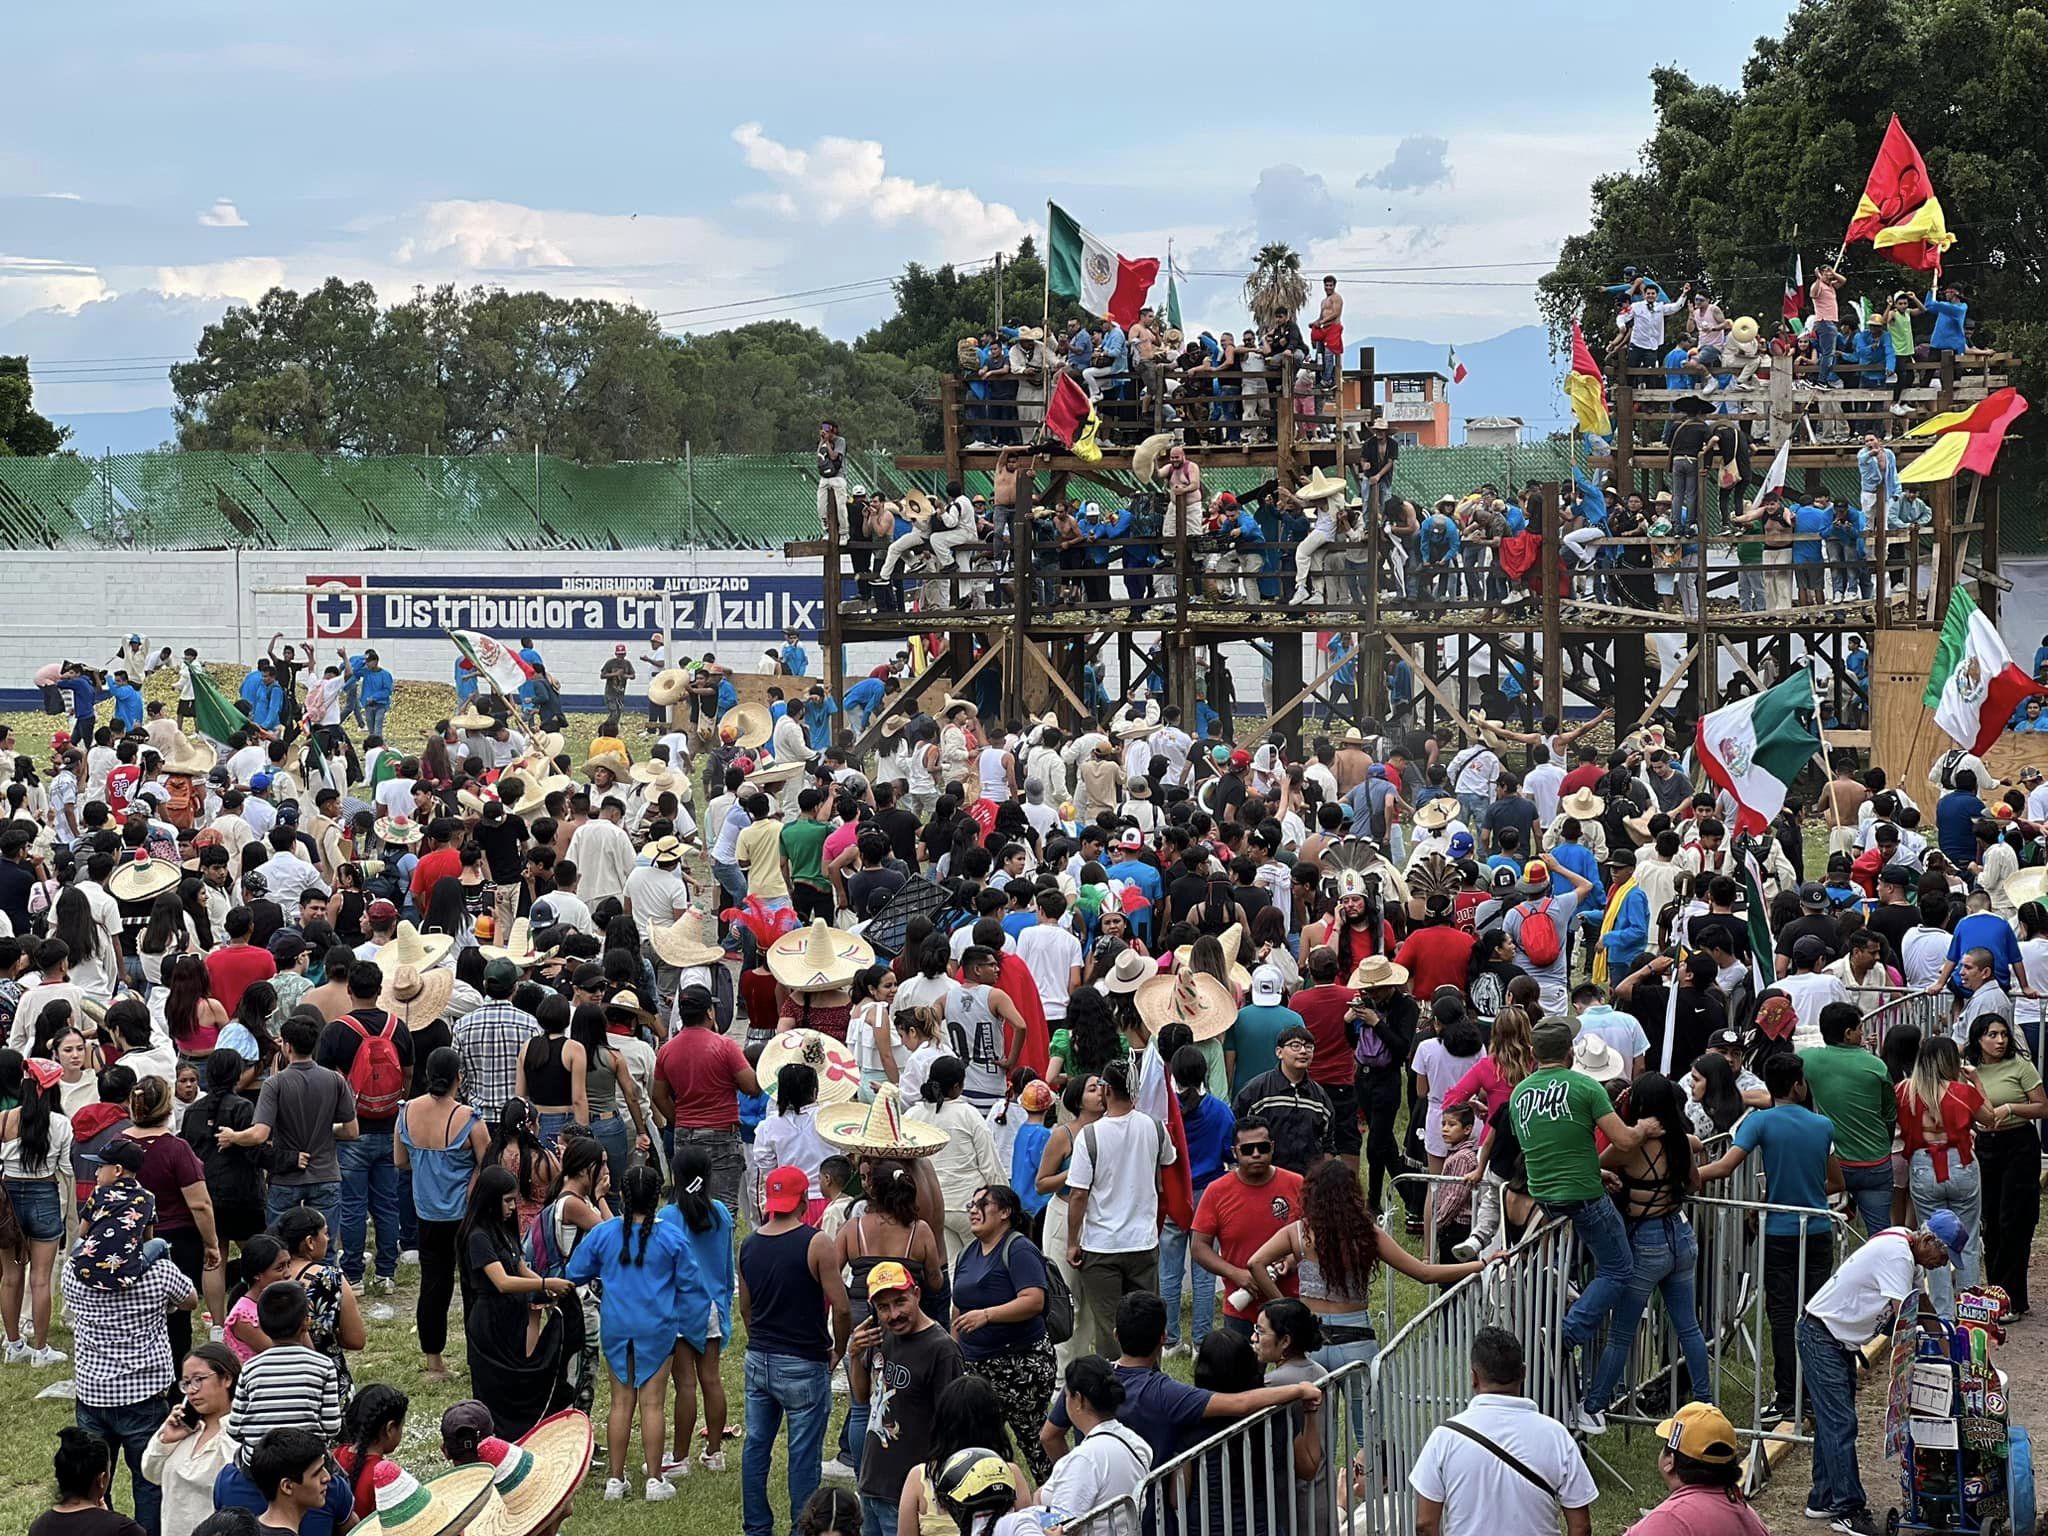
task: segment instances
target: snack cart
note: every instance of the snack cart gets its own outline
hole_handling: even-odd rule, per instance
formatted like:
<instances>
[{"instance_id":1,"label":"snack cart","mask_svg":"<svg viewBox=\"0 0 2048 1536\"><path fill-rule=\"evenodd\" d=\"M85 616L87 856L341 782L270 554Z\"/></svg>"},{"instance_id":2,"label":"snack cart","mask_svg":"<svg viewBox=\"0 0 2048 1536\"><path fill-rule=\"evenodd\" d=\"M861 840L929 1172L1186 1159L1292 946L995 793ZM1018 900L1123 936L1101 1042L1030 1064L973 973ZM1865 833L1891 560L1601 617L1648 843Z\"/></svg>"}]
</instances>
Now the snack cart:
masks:
<instances>
[{"instance_id":1,"label":"snack cart","mask_svg":"<svg viewBox=\"0 0 2048 1536\"><path fill-rule=\"evenodd\" d=\"M1983 1287L1958 1294L1954 1323L1903 1313L1893 1333L1885 1447L1899 1477L1906 1505L1888 1513L1887 1532L1953 1532L1968 1536L2023 1536L2034 1531L2035 1513L2030 1439L2025 1428L2009 1423L2007 1378L1992 1359L1992 1347L2005 1341L2001 1320L2010 1309L2009 1297L1998 1287Z\"/></svg>"}]
</instances>

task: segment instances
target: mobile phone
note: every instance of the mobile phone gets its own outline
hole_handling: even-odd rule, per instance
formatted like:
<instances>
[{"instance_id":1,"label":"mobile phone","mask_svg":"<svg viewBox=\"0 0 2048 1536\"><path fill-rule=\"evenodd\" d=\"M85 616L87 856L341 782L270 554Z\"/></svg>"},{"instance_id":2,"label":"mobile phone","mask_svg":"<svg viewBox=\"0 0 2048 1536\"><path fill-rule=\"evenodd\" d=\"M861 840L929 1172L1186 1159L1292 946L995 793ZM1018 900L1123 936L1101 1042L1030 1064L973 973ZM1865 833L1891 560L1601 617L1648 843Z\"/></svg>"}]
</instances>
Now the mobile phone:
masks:
<instances>
[{"instance_id":1,"label":"mobile phone","mask_svg":"<svg viewBox=\"0 0 2048 1536\"><path fill-rule=\"evenodd\" d=\"M181 1404L178 1413L179 1420L189 1429L198 1429L203 1422L202 1417L188 1399Z\"/></svg>"}]
</instances>

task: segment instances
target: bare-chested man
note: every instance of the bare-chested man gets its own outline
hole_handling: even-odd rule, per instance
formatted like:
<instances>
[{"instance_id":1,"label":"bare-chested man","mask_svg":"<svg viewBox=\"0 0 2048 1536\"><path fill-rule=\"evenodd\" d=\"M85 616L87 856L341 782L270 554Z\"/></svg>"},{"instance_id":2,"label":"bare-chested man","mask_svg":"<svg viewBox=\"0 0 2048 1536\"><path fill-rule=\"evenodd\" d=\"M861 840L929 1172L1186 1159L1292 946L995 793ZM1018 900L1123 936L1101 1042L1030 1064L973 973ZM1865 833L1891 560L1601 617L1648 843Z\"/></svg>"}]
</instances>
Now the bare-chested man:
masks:
<instances>
[{"instance_id":1,"label":"bare-chested man","mask_svg":"<svg viewBox=\"0 0 2048 1536\"><path fill-rule=\"evenodd\" d=\"M1310 330L1310 341L1316 347L1324 385L1332 384L1343 352L1343 335L1342 318L1344 301L1337 287L1337 278L1327 274L1323 280L1323 295L1318 315Z\"/></svg>"}]
</instances>

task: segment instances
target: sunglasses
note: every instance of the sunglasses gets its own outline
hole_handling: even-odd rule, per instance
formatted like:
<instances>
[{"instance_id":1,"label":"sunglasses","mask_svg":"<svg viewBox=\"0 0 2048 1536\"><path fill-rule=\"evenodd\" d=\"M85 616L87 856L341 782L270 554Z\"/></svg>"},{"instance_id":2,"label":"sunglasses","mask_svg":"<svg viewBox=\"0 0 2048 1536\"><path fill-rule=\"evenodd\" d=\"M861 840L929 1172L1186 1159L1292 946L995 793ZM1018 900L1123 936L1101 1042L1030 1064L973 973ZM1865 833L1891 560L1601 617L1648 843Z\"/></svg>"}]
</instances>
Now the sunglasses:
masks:
<instances>
[{"instance_id":1,"label":"sunglasses","mask_svg":"<svg viewBox=\"0 0 2048 1536\"><path fill-rule=\"evenodd\" d=\"M1240 1142L1237 1150L1240 1155L1270 1155L1273 1150L1273 1143L1269 1140L1256 1142Z\"/></svg>"}]
</instances>

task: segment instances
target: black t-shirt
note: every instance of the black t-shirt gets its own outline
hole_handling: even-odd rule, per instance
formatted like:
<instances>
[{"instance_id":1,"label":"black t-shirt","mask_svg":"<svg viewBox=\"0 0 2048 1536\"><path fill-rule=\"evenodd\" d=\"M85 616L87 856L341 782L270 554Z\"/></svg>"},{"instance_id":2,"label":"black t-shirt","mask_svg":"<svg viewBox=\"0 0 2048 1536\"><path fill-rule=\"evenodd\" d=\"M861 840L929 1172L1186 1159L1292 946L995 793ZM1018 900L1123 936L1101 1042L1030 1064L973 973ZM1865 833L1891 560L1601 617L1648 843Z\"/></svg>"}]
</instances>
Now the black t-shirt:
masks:
<instances>
[{"instance_id":1,"label":"black t-shirt","mask_svg":"<svg viewBox=\"0 0 2048 1536\"><path fill-rule=\"evenodd\" d=\"M1248 924L1256 917L1258 912L1271 905L1271 895L1265 888L1255 885L1238 885L1233 887L1233 894L1237 902L1243 909Z\"/></svg>"},{"instance_id":2,"label":"black t-shirt","mask_svg":"<svg viewBox=\"0 0 2048 1536\"><path fill-rule=\"evenodd\" d=\"M1882 936L1888 944L1888 960L1896 964L1900 960L1903 935L1919 923L1918 907L1908 903L1879 904L1868 913L1865 928Z\"/></svg>"},{"instance_id":3,"label":"black t-shirt","mask_svg":"<svg viewBox=\"0 0 2048 1536\"><path fill-rule=\"evenodd\" d=\"M1683 421L1673 430L1670 445L1672 456L1689 456L1696 457L1701 453L1712 434L1712 429L1702 420L1696 417Z\"/></svg>"},{"instance_id":4,"label":"black t-shirt","mask_svg":"<svg viewBox=\"0 0 2048 1536\"><path fill-rule=\"evenodd\" d=\"M46 1511L28 1526L28 1536L142 1536L142 1528L131 1518L107 1508L92 1508L70 1512Z\"/></svg>"},{"instance_id":5,"label":"black t-shirt","mask_svg":"<svg viewBox=\"0 0 2048 1536\"><path fill-rule=\"evenodd\" d=\"M1243 804L1247 793L1246 786L1242 776L1234 773L1225 773L1219 777L1210 798L1213 816L1219 821L1228 819L1225 814L1227 808L1233 810Z\"/></svg>"},{"instance_id":6,"label":"black t-shirt","mask_svg":"<svg viewBox=\"0 0 2048 1536\"><path fill-rule=\"evenodd\" d=\"M879 826L889 837L893 855L910 868L915 869L919 863L918 842L920 823L916 813L905 806L898 805L878 814L876 819Z\"/></svg>"},{"instance_id":7,"label":"black t-shirt","mask_svg":"<svg viewBox=\"0 0 2048 1536\"><path fill-rule=\"evenodd\" d=\"M1690 919L1687 935L1688 946L1695 949L1708 947L1709 940L1718 936L1735 955L1742 956L1748 953L1746 929L1740 917L1734 914L1706 912Z\"/></svg>"},{"instance_id":8,"label":"black t-shirt","mask_svg":"<svg viewBox=\"0 0 2048 1536\"><path fill-rule=\"evenodd\" d=\"M1538 811L1533 801L1522 795L1517 794L1504 799L1497 799L1488 806L1482 818L1482 827L1491 833L1497 848L1501 830L1511 827L1518 832L1520 839L1518 852L1525 858L1537 857L1533 835L1538 819Z\"/></svg>"},{"instance_id":9,"label":"black t-shirt","mask_svg":"<svg viewBox=\"0 0 2048 1536\"><path fill-rule=\"evenodd\" d=\"M472 834L473 840L484 853L492 882L502 885L514 883L520 879L522 871L521 847L526 835L525 823L521 818L509 814L494 825L488 821L479 822Z\"/></svg>"},{"instance_id":10,"label":"black t-shirt","mask_svg":"<svg viewBox=\"0 0 2048 1536\"><path fill-rule=\"evenodd\" d=\"M1790 957L1801 936L1814 935L1825 941L1832 957L1838 957L1843 952L1838 925L1833 917L1826 913L1806 913L1785 925L1780 931L1774 946L1774 954Z\"/></svg>"},{"instance_id":11,"label":"black t-shirt","mask_svg":"<svg viewBox=\"0 0 2048 1536\"><path fill-rule=\"evenodd\" d=\"M859 1480L860 1492L867 1497L896 1499L911 1469L924 1463L932 1441L936 1401L942 1389L965 1374L960 1347L945 1328L934 1324L903 1338L884 1332L882 1345L870 1367L874 1374L871 1402L873 1406Z\"/></svg>"},{"instance_id":12,"label":"black t-shirt","mask_svg":"<svg viewBox=\"0 0 2048 1536\"><path fill-rule=\"evenodd\" d=\"M1673 1016L1672 1076L1681 1078L1706 1050L1711 1035L1727 1027L1726 1009L1717 996L1681 986ZM1650 1043L1645 1064L1654 1071L1661 1060L1666 1018L1670 1004L1665 983L1646 978L1633 987L1624 1008L1639 1022Z\"/></svg>"},{"instance_id":13,"label":"black t-shirt","mask_svg":"<svg viewBox=\"0 0 2048 1536\"><path fill-rule=\"evenodd\" d=\"M316 1046L315 1061L347 1078L363 1040L344 1019L337 1019L323 1027ZM412 1033L401 1022L391 1033L400 1064L410 1073L413 1068L415 1053ZM378 1033L393 1022L392 1016L372 1006L353 1010L351 1014L370 1034ZM360 1123L365 1128L389 1130L396 1120L396 1113L389 1117L373 1118L359 1115Z\"/></svg>"},{"instance_id":14,"label":"black t-shirt","mask_svg":"<svg viewBox=\"0 0 2048 1536\"><path fill-rule=\"evenodd\" d=\"M35 881L33 867L26 861L0 859L0 912L5 912L12 924L12 931L18 935L27 935L33 932L29 910L29 896Z\"/></svg>"},{"instance_id":15,"label":"black t-shirt","mask_svg":"<svg viewBox=\"0 0 2048 1536\"><path fill-rule=\"evenodd\" d=\"M1209 881L1203 876L1183 873L1173 878L1166 890L1171 906L1171 918L1176 922L1189 920L1189 915L1206 894Z\"/></svg>"},{"instance_id":16,"label":"black t-shirt","mask_svg":"<svg viewBox=\"0 0 2048 1536\"><path fill-rule=\"evenodd\" d=\"M477 1294L488 1292L496 1294L486 1274L487 1267L494 1262L501 1264L508 1274L516 1274L522 1260L517 1245L504 1242L498 1232L485 1224L478 1224L471 1231L461 1277L465 1306L471 1307Z\"/></svg>"},{"instance_id":17,"label":"black t-shirt","mask_svg":"<svg viewBox=\"0 0 2048 1536\"><path fill-rule=\"evenodd\" d=\"M859 869L845 876L845 883L851 908L857 917L864 918L869 914L871 902L877 892L893 896L908 880L907 872L899 862L892 860L875 869Z\"/></svg>"}]
</instances>

